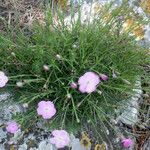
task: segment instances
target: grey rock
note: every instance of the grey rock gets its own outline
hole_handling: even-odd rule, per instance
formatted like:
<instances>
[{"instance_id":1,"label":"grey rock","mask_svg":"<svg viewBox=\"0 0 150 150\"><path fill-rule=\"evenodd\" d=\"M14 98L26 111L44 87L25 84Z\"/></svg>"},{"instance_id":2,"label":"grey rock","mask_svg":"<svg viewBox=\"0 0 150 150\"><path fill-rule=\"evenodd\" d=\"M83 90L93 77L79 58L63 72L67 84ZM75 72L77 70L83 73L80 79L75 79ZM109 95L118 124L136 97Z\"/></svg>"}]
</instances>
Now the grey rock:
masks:
<instances>
[{"instance_id":1,"label":"grey rock","mask_svg":"<svg viewBox=\"0 0 150 150\"><path fill-rule=\"evenodd\" d=\"M2 144L0 144L0 150L5 150L4 145Z\"/></svg>"},{"instance_id":2,"label":"grey rock","mask_svg":"<svg viewBox=\"0 0 150 150\"><path fill-rule=\"evenodd\" d=\"M82 146L78 138L74 138L76 137L72 134L70 135L71 139L71 144L70 145L72 148L72 150L90 150L91 148L86 149L86 148Z\"/></svg>"},{"instance_id":3,"label":"grey rock","mask_svg":"<svg viewBox=\"0 0 150 150\"><path fill-rule=\"evenodd\" d=\"M50 143L46 141L41 141L39 144L38 150L56 150L56 148Z\"/></svg>"},{"instance_id":4,"label":"grey rock","mask_svg":"<svg viewBox=\"0 0 150 150\"><path fill-rule=\"evenodd\" d=\"M46 120L38 120L36 124L38 128L45 130L47 130L47 127L45 126L46 122Z\"/></svg>"},{"instance_id":5,"label":"grey rock","mask_svg":"<svg viewBox=\"0 0 150 150\"><path fill-rule=\"evenodd\" d=\"M26 143L25 143L21 145L20 145L18 150L27 150L27 146L28 147Z\"/></svg>"},{"instance_id":6,"label":"grey rock","mask_svg":"<svg viewBox=\"0 0 150 150\"><path fill-rule=\"evenodd\" d=\"M3 101L7 100L10 96L10 93L4 92L5 93L1 93L0 96L0 102Z\"/></svg>"},{"instance_id":7,"label":"grey rock","mask_svg":"<svg viewBox=\"0 0 150 150\"><path fill-rule=\"evenodd\" d=\"M12 94L6 90L6 92L4 92L0 93L0 125L5 124L9 121L11 121L12 117L12 115L16 115L15 114L23 112L23 111L19 105L17 105L13 102L13 98L14 98Z\"/></svg>"},{"instance_id":8,"label":"grey rock","mask_svg":"<svg viewBox=\"0 0 150 150\"><path fill-rule=\"evenodd\" d=\"M145 27L146 29L144 37L147 42L150 42L150 24Z\"/></svg>"},{"instance_id":9,"label":"grey rock","mask_svg":"<svg viewBox=\"0 0 150 150\"><path fill-rule=\"evenodd\" d=\"M142 98L142 96L141 81L139 80L137 80L135 85L135 89L133 89L134 95L130 98L127 100L123 100L125 101L121 102L121 109L120 107L119 113L121 113L121 114L117 119L117 121L120 121L126 124L131 126L138 122L139 105L139 102Z\"/></svg>"},{"instance_id":10,"label":"grey rock","mask_svg":"<svg viewBox=\"0 0 150 150\"><path fill-rule=\"evenodd\" d=\"M24 134L24 132L20 130L19 130L13 135L14 136L10 138L10 141L14 143L15 144L17 144L18 140L22 138Z\"/></svg>"},{"instance_id":11,"label":"grey rock","mask_svg":"<svg viewBox=\"0 0 150 150\"><path fill-rule=\"evenodd\" d=\"M150 137L145 143L143 147L143 150L150 150Z\"/></svg>"},{"instance_id":12,"label":"grey rock","mask_svg":"<svg viewBox=\"0 0 150 150\"><path fill-rule=\"evenodd\" d=\"M31 148L28 150L39 150L36 148Z\"/></svg>"},{"instance_id":13,"label":"grey rock","mask_svg":"<svg viewBox=\"0 0 150 150\"><path fill-rule=\"evenodd\" d=\"M0 128L0 142L2 142L2 138L3 139L7 138L7 133L2 130L4 129ZM1 149L0 148L0 150L1 150Z\"/></svg>"}]
</instances>

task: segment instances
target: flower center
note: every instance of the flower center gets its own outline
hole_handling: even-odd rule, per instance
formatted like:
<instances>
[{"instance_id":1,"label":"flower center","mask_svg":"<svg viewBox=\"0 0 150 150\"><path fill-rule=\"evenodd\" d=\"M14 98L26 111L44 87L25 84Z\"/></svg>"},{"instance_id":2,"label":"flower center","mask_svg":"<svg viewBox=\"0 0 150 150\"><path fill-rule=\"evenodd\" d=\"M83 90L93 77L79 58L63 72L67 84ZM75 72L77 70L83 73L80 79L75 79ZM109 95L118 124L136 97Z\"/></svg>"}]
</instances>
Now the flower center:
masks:
<instances>
[{"instance_id":1,"label":"flower center","mask_svg":"<svg viewBox=\"0 0 150 150\"><path fill-rule=\"evenodd\" d=\"M60 141L64 141L65 140L61 137L56 138Z\"/></svg>"},{"instance_id":2,"label":"flower center","mask_svg":"<svg viewBox=\"0 0 150 150\"><path fill-rule=\"evenodd\" d=\"M91 82L89 81L88 80L86 85L88 86Z\"/></svg>"},{"instance_id":3,"label":"flower center","mask_svg":"<svg viewBox=\"0 0 150 150\"><path fill-rule=\"evenodd\" d=\"M45 108L45 111L48 112L49 112L50 109L49 108Z\"/></svg>"}]
</instances>

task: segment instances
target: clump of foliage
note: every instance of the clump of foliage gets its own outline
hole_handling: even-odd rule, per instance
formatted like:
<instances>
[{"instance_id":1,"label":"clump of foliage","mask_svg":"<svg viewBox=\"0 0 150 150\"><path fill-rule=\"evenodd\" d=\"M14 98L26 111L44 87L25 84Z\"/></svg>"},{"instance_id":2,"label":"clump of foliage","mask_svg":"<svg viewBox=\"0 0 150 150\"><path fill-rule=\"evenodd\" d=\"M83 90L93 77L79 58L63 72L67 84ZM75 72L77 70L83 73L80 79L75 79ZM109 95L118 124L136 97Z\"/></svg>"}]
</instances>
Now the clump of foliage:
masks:
<instances>
[{"instance_id":1,"label":"clump of foliage","mask_svg":"<svg viewBox=\"0 0 150 150\"><path fill-rule=\"evenodd\" d=\"M118 107L120 101L131 96L134 85L138 77L142 76L143 72L142 64L147 56L144 50L135 39L136 37L128 34L131 31L123 31L123 24L129 16L130 9L125 5L124 5L112 10L110 16L106 18L106 11L108 12L111 7L106 7L106 10L100 13L100 17L96 19L91 23L82 25L80 16L76 22L72 22L71 30L64 22L64 16L62 13L58 13L57 25L52 14L49 10L46 13L45 24L43 25L35 24L32 29L26 34L17 28L12 29L6 33L0 35L0 70L4 71L9 77L9 82L7 86L14 88L17 95L16 103L23 104L28 104L29 107L25 113L21 114L16 117L17 121L26 126L32 125L28 123L41 118L37 116L37 111L36 111L38 102L42 100L49 100L53 101L57 110L56 116L49 120L49 127L73 128L88 120L94 123L97 118L105 118L109 117L114 113L114 109ZM70 88L70 83L78 81L79 77L88 71L92 71L99 75L101 74L105 74L109 77L109 81L101 81L96 91L90 94L82 93L77 89ZM17 82L21 83L19 87Z\"/></svg>"}]
</instances>

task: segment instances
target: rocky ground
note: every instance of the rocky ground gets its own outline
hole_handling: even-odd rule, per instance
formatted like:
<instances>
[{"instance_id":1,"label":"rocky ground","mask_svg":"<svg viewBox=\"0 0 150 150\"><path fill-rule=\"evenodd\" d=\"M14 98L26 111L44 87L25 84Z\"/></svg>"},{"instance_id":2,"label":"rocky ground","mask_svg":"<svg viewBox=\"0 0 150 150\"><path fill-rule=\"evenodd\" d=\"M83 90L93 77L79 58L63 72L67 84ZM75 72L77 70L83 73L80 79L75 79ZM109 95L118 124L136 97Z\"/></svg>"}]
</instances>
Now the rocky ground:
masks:
<instances>
[{"instance_id":1,"label":"rocky ground","mask_svg":"<svg viewBox=\"0 0 150 150\"><path fill-rule=\"evenodd\" d=\"M72 134L70 135L72 140L71 144L72 150L85 150L89 149L94 150L94 146L98 143L102 143L107 147L104 149L118 150L122 150L122 147L120 143L120 137L124 135L125 137L130 136L133 140L137 150L149 150L150 144L149 140L150 132L149 134L148 119L142 124L140 121L140 126L136 125L139 121L137 120L143 119L139 113L134 113L132 112L140 111L140 107L145 104L140 104L142 96L140 91L138 91L136 97L129 99L129 103L125 102L126 107L125 111L118 110L118 117L112 119L104 124L101 122L98 123L96 130L89 124L91 123L86 123L76 136L76 137ZM35 122L35 125L30 129L19 130L18 132L13 135L7 133L5 127L6 123L12 119L12 116L18 113L23 114L26 110L23 105L16 105L14 102L14 94L11 93L14 92L9 90L2 91L1 89L0 100L1 105L0 110L0 150L57 150L54 146L49 143L50 133L46 126L46 122L40 121ZM84 131L90 136L84 141L88 143L83 146L80 142L84 139L82 139L82 132ZM115 130L115 135L113 129L109 125L111 124ZM136 148L131 147L130 150L134 150ZM136 104L139 107L132 107ZM150 99L147 99L148 104ZM124 118L124 115L129 116ZM95 133L98 132L99 136ZM149 116L149 113L145 114ZM69 148L64 148L66 150Z\"/></svg>"}]
</instances>

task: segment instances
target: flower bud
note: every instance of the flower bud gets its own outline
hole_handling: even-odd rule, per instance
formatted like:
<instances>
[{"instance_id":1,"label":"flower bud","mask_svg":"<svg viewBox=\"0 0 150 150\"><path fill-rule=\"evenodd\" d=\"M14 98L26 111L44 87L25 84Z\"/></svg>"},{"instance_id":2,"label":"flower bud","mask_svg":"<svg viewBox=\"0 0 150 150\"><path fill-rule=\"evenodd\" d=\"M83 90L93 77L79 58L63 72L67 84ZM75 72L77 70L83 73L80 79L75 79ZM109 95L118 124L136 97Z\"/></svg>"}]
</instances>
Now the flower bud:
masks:
<instances>
[{"instance_id":1,"label":"flower bud","mask_svg":"<svg viewBox=\"0 0 150 150\"><path fill-rule=\"evenodd\" d=\"M49 71L49 66L47 65L43 65L43 69L46 71Z\"/></svg>"},{"instance_id":2,"label":"flower bud","mask_svg":"<svg viewBox=\"0 0 150 150\"><path fill-rule=\"evenodd\" d=\"M19 88L23 87L24 83L20 81L16 83L17 87L21 87Z\"/></svg>"},{"instance_id":3,"label":"flower bud","mask_svg":"<svg viewBox=\"0 0 150 150\"><path fill-rule=\"evenodd\" d=\"M102 81L107 81L108 80L108 76L104 74L100 74L100 79L104 80Z\"/></svg>"},{"instance_id":4,"label":"flower bud","mask_svg":"<svg viewBox=\"0 0 150 150\"><path fill-rule=\"evenodd\" d=\"M11 52L11 55L14 57L17 55L13 52Z\"/></svg>"},{"instance_id":5,"label":"flower bud","mask_svg":"<svg viewBox=\"0 0 150 150\"><path fill-rule=\"evenodd\" d=\"M57 53L56 58L59 60L61 60L61 56L58 54Z\"/></svg>"},{"instance_id":6,"label":"flower bud","mask_svg":"<svg viewBox=\"0 0 150 150\"><path fill-rule=\"evenodd\" d=\"M22 106L25 108L28 108L28 103L24 103Z\"/></svg>"},{"instance_id":7,"label":"flower bud","mask_svg":"<svg viewBox=\"0 0 150 150\"><path fill-rule=\"evenodd\" d=\"M123 138L122 142L121 142L124 148L128 148L132 146L133 142L132 143L132 139L128 138L124 139Z\"/></svg>"},{"instance_id":8,"label":"flower bud","mask_svg":"<svg viewBox=\"0 0 150 150\"><path fill-rule=\"evenodd\" d=\"M77 88L77 84L74 82L73 81L70 85L70 86L72 89L76 89Z\"/></svg>"}]
</instances>

